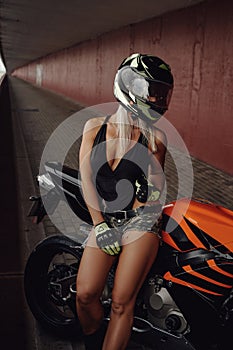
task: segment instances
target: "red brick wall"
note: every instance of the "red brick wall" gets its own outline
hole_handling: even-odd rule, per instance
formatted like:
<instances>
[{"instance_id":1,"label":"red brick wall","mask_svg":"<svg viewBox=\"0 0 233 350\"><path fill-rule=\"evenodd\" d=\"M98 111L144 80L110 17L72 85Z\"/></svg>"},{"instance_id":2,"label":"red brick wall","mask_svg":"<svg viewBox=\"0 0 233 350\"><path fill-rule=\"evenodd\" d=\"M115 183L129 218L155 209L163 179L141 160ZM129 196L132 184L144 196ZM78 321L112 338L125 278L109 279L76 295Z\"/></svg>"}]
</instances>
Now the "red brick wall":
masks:
<instances>
[{"instance_id":1,"label":"red brick wall","mask_svg":"<svg viewBox=\"0 0 233 350\"><path fill-rule=\"evenodd\" d=\"M71 48L45 57L24 67L18 69L13 73L20 78L36 83L36 65L42 65L42 77L41 86L67 96L85 105L90 105L113 101L112 85L116 70L123 58L134 52L150 53L161 57L171 65L175 80L175 88L169 111L166 115L182 136L191 154L200 159L225 171L233 174L233 124L232 120L233 100L233 2L228 0L210 0L195 6L169 13L159 17L136 24L127 26L119 30L105 34L94 40L88 41Z\"/></svg>"}]
</instances>

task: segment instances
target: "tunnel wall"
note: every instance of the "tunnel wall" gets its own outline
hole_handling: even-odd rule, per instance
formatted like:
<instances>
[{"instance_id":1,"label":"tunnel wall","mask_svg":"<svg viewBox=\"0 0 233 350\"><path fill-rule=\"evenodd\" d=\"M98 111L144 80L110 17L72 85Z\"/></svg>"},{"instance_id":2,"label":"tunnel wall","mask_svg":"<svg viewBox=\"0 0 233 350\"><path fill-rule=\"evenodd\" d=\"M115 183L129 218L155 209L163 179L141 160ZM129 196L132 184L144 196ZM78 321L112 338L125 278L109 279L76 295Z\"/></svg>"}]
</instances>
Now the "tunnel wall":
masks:
<instances>
[{"instance_id":1,"label":"tunnel wall","mask_svg":"<svg viewBox=\"0 0 233 350\"><path fill-rule=\"evenodd\" d=\"M85 106L106 102L114 101L112 90L113 81L116 70L123 58L134 52L150 53L161 57L171 65L175 80L175 86L171 104L166 116L178 130L192 155L222 170L233 174L233 147L232 128L233 91L232 87L233 75L232 59L233 55L233 2L228 0L209 0L198 5L173 12L113 31L59 52L49 55L16 70L13 75L76 100Z\"/></svg>"}]
</instances>

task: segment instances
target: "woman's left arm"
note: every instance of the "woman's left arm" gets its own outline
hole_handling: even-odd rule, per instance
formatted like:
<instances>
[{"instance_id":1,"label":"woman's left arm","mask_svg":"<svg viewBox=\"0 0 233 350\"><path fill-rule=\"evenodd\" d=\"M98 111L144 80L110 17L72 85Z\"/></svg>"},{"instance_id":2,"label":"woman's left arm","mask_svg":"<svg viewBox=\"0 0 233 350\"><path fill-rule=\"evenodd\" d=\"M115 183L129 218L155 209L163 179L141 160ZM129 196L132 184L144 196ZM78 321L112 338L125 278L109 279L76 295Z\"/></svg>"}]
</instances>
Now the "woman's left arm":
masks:
<instances>
[{"instance_id":1,"label":"woman's left arm","mask_svg":"<svg viewBox=\"0 0 233 350\"><path fill-rule=\"evenodd\" d=\"M136 194L136 198L134 204L134 208L142 204L147 205L159 204L159 199L163 189L165 181L164 168L165 158L167 146L167 142L165 134L161 130L155 129L156 147L156 152L152 152L150 144L148 149L150 161L147 178L143 175L136 182L136 188L137 186Z\"/></svg>"},{"instance_id":2,"label":"woman's left arm","mask_svg":"<svg viewBox=\"0 0 233 350\"><path fill-rule=\"evenodd\" d=\"M161 193L163 189L165 181L164 166L167 147L167 140L166 136L161 130L157 129L155 130L157 151L155 153L151 153L151 160L149 168L148 177L148 181L154 185L160 192Z\"/></svg>"}]
</instances>

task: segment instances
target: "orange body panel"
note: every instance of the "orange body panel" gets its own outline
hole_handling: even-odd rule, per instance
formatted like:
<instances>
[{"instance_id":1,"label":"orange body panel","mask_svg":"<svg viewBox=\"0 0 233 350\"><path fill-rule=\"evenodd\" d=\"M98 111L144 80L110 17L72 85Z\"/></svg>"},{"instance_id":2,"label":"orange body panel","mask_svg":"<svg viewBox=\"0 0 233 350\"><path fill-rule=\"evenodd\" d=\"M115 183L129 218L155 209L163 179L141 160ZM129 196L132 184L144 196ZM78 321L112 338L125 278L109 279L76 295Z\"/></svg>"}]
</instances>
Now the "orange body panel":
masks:
<instances>
[{"instance_id":1,"label":"orange body panel","mask_svg":"<svg viewBox=\"0 0 233 350\"><path fill-rule=\"evenodd\" d=\"M177 252L177 270L168 271L164 274L164 278L176 284L182 285L212 296L221 296L229 293L233 285L233 212L230 210L212 203L185 198L169 204L163 211L164 219L162 231L162 237L163 241Z\"/></svg>"},{"instance_id":2,"label":"orange body panel","mask_svg":"<svg viewBox=\"0 0 233 350\"><path fill-rule=\"evenodd\" d=\"M207 263L211 269L215 270L216 271L221 274L222 274L231 278L233 278L233 274L230 273L222 269L218 266L216 264L214 260L215 259L210 259L212 260L208 260Z\"/></svg>"},{"instance_id":3,"label":"orange body panel","mask_svg":"<svg viewBox=\"0 0 233 350\"><path fill-rule=\"evenodd\" d=\"M195 246L197 248L203 248L203 244L198 239L185 222L184 217L209 236L218 242L219 245L224 245L228 248L230 252L233 252L233 211L217 205L196 200L190 200L186 198L172 203L172 206L165 207L163 213L175 220L177 224L184 230L186 235ZM169 232L163 230L162 235L164 241L175 248L171 238L169 236Z\"/></svg>"},{"instance_id":4,"label":"orange body panel","mask_svg":"<svg viewBox=\"0 0 233 350\"><path fill-rule=\"evenodd\" d=\"M213 279L209 278L206 276L201 274L201 273L194 271L190 265L186 265L188 266L183 266L184 271L186 271L188 273L192 274L192 275L204 280L210 283L211 283L221 286L225 288L231 288L232 286L233 285L229 285L221 283Z\"/></svg>"},{"instance_id":5,"label":"orange body panel","mask_svg":"<svg viewBox=\"0 0 233 350\"><path fill-rule=\"evenodd\" d=\"M165 279L173 282L177 284L183 285L183 286L195 289L205 293L211 294L217 296L221 296L221 294L219 293L214 292L201 287L197 285L195 285L189 282L187 282L179 278L175 277L169 272L167 272L164 276Z\"/></svg>"}]
</instances>

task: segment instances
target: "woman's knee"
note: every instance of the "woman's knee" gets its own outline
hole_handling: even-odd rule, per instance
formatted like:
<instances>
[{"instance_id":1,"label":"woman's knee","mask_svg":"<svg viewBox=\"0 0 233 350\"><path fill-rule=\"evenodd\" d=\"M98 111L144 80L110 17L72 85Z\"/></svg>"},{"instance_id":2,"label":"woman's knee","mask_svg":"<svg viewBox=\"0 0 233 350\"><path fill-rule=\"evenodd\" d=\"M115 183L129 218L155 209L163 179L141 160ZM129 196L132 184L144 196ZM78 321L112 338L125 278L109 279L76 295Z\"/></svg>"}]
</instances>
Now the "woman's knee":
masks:
<instances>
[{"instance_id":1,"label":"woman's knee","mask_svg":"<svg viewBox=\"0 0 233 350\"><path fill-rule=\"evenodd\" d=\"M120 316L125 313L130 314L133 312L134 306L134 300L131 298L129 298L125 295L114 295L113 293L112 298L112 304L111 309L112 307L112 312L117 315Z\"/></svg>"},{"instance_id":2,"label":"woman's knee","mask_svg":"<svg viewBox=\"0 0 233 350\"><path fill-rule=\"evenodd\" d=\"M84 286L79 286L77 283L77 290L76 297L77 303L83 306L88 306L100 298L99 294L97 290L93 288L89 288Z\"/></svg>"}]
</instances>

